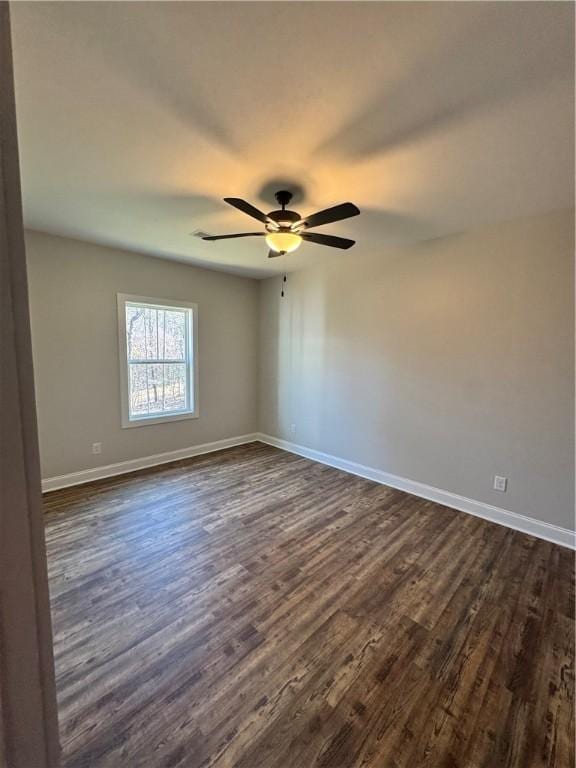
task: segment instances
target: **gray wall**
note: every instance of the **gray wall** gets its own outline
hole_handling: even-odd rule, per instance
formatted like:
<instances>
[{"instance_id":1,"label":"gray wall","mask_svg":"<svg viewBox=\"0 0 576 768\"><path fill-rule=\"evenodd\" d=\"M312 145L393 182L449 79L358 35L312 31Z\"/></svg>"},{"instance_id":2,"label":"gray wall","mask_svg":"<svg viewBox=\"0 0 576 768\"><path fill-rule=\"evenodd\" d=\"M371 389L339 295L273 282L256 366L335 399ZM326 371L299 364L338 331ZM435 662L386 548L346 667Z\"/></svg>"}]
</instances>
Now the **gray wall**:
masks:
<instances>
[{"instance_id":1,"label":"gray wall","mask_svg":"<svg viewBox=\"0 0 576 768\"><path fill-rule=\"evenodd\" d=\"M484 230L372 254L334 252L333 264L289 274L285 299L280 298L280 279L257 281L30 231L27 240L32 326L43 477L48 477L249 433L257 430L352 461L565 527L574 528L574 415L573 286L574 214L563 211L493 226ZM119 292L195 301L199 304L200 419L121 429L115 294ZM491 490L494 473L509 477L508 493ZM91 455L91 442L103 442L102 455Z\"/></svg>"},{"instance_id":2,"label":"gray wall","mask_svg":"<svg viewBox=\"0 0 576 768\"><path fill-rule=\"evenodd\" d=\"M573 214L565 211L501 224L475 232L362 257L360 249L341 255L335 251L333 265L289 274L285 299L281 299L279 278L261 282L260 430L302 445L564 527L574 528L574 415ZM494 473L509 477L509 491L503 494L491 489Z\"/></svg>"},{"instance_id":3,"label":"gray wall","mask_svg":"<svg viewBox=\"0 0 576 768\"><path fill-rule=\"evenodd\" d=\"M27 232L26 241L42 470L44 478L254 432L257 428L258 284L254 280L34 232ZM200 418L127 429L121 427L116 296L117 292L197 302L199 310L199 374ZM92 442L102 442L103 453L93 457L91 450Z\"/></svg>"}]
</instances>

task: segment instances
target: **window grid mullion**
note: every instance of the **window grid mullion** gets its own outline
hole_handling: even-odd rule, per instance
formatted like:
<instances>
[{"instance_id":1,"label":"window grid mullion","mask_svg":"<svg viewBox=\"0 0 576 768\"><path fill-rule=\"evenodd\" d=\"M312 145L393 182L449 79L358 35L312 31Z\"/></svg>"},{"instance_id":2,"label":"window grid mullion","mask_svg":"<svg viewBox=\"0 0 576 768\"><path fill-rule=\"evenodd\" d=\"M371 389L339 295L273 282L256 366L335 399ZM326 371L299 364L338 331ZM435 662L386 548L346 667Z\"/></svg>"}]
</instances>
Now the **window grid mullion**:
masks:
<instances>
[{"instance_id":1,"label":"window grid mullion","mask_svg":"<svg viewBox=\"0 0 576 768\"><path fill-rule=\"evenodd\" d=\"M180 364L187 365L187 359L167 359L161 358L159 359L144 359L140 360L136 359L129 359L128 362L129 365L150 365L159 364L163 365L172 364Z\"/></svg>"}]
</instances>

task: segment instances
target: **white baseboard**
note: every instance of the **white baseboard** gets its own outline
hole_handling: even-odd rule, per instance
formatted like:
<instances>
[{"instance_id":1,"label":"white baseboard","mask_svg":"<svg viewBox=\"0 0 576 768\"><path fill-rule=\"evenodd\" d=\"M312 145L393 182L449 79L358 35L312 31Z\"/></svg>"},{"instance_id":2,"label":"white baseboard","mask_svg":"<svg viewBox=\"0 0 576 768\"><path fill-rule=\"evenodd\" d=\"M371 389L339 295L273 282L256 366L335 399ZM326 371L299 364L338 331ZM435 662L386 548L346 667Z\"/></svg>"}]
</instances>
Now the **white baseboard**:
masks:
<instances>
[{"instance_id":1,"label":"white baseboard","mask_svg":"<svg viewBox=\"0 0 576 768\"><path fill-rule=\"evenodd\" d=\"M268 435L260 433L256 436L259 441L318 462L370 480L374 481L473 515L487 520L565 547L576 549L576 532L482 502L477 501L457 494L369 467L302 446Z\"/></svg>"},{"instance_id":2,"label":"white baseboard","mask_svg":"<svg viewBox=\"0 0 576 768\"><path fill-rule=\"evenodd\" d=\"M576 549L576 535L573 531L431 486L340 458L262 433L253 433L177 450L43 479L42 490L46 492L127 473L252 442L259 441L318 462L444 505L569 548Z\"/></svg>"},{"instance_id":3,"label":"white baseboard","mask_svg":"<svg viewBox=\"0 0 576 768\"><path fill-rule=\"evenodd\" d=\"M43 492L51 491L131 472L138 470L224 449L252 442L259 440L257 434L247 434L181 449L117 463L96 467L72 473L43 479L42 484Z\"/></svg>"}]
</instances>

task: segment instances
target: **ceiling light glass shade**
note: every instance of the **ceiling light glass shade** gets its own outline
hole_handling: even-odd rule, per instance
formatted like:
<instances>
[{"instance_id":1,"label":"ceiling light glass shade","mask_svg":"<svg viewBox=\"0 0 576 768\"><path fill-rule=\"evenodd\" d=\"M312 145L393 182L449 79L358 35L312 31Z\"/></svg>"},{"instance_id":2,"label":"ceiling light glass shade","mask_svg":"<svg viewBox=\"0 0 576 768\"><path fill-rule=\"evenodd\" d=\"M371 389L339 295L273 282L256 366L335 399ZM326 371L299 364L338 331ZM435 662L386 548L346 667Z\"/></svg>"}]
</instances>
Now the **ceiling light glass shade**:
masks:
<instances>
[{"instance_id":1,"label":"ceiling light glass shade","mask_svg":"<svg viewBox=\"0 0 576 768\"><path fill-rule=\"evenodd\" d=\"M290 253L298 248L302 241L301 236L290 232L271 232L266 237L266 242L270 249L276 252Z\"/></svg>"}]
</instances>

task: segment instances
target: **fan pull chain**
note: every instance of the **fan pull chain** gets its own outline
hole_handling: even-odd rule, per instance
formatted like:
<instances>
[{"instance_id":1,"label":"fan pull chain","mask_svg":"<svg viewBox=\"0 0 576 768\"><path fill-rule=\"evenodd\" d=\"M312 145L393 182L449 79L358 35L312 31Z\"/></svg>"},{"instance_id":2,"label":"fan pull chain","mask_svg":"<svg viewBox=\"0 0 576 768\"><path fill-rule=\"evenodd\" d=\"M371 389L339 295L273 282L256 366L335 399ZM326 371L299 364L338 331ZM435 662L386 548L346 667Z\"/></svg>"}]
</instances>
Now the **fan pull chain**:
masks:
<instances>
[{"instance_id":1,"label":"fan pull chain","mask_svg":"<svg viewBox=\"0 0 576 768\"><path fill-rule=\"evenodd\" d=\"M285 295L285 287L287 282L287 278L286 274L284 274L282 279L281 294L282 299Z\"/></svg>"}]
</instances>

